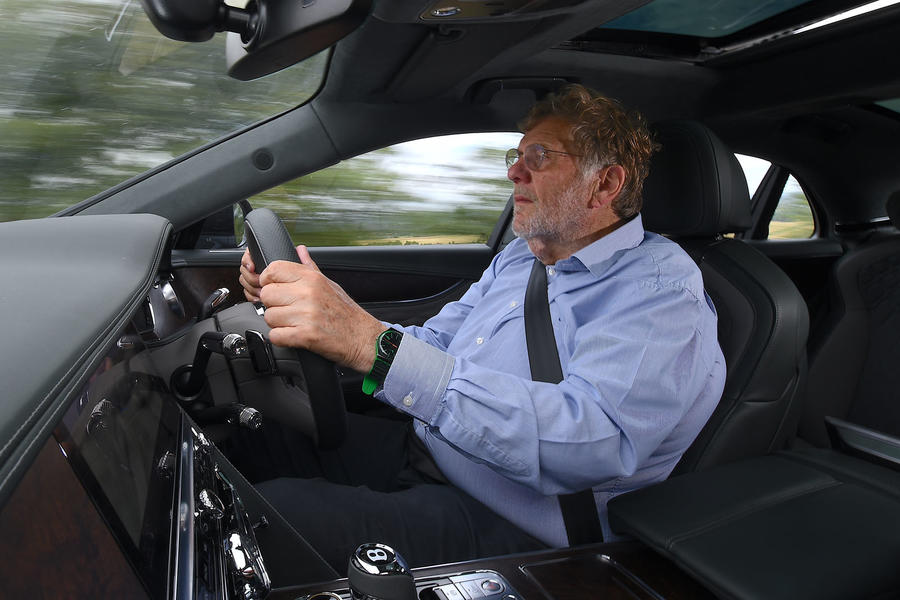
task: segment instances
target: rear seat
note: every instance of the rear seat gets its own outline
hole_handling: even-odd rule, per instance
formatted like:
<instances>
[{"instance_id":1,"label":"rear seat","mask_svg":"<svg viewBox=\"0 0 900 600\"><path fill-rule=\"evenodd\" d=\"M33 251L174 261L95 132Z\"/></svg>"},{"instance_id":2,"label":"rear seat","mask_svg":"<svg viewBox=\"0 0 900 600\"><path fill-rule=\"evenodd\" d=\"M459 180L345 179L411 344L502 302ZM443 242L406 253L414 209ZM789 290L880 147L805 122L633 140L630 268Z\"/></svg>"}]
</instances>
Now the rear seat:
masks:
<instances>
[{"instance_id":1,"label":"rear seat","mask_svg":"<svg viewBox=\"0 0 900 600\"><path fill-rule=\"evenodd\" d=\"M808 394L800 429L800 437L816 446L828 446L824 417L835 416L900 437L900 370L896 367L900 359L900 324L900 232L894 231L879 234L851 249L834 265L828 284L828 297L832 309L810 340ZM900 192L895 192L889 200L886 208L895 228L900 228Z\"/></svg>"}]
</instances>

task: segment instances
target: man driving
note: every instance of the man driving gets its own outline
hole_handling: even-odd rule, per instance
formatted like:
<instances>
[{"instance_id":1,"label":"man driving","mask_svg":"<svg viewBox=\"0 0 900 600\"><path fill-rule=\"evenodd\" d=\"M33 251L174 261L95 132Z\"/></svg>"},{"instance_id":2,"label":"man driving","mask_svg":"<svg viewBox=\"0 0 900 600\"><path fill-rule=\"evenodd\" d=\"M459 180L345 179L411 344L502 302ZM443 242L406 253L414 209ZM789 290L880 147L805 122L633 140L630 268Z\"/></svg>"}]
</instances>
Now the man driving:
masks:
<instances>
[{"instance_id":1,"label":"man driving","mask_svg":"<svg viewBox=\"0 0 900 600\"><path fill-rule=\"evenodd\" d=\"M597 527L594 539L615 539L606 520L606 504L613 496L665 479L706 422L722 394L726 367L717 339L716 314L695 263L678 245L643 229L640 215L642 186L655 145L641 117L588 88L573 84L537 103L521 124L523 138L507 155L508 177L514 185L513 241L495 257L478 282L420 327L389 326L368 313L321 273L303 245L297 248L302 264L275 261L258 276L246 252L239 277L248 300L263 302L272 344L308 349L366 375L364 391L412 418L414 432L405 440L405 421L382 419L382 424L352 422L348 445L332 453L290 447L292 469L282 469L257 487L332 565L343 565L356 544L373 540L395 546L414 566L572 544L579 528ZM562 380L538 380L530 366L526 330L525 297L529 286L547 294L553 339L542 342L557 353Z\"/></svg>"}]
</instances>

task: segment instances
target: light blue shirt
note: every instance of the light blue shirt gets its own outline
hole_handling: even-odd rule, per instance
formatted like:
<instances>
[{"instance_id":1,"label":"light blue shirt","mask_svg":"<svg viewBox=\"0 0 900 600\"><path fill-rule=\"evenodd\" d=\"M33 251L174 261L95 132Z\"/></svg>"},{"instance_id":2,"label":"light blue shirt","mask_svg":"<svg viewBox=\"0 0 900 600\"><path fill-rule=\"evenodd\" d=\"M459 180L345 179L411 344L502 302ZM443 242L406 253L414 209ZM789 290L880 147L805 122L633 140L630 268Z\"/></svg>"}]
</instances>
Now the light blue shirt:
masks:
<instances>
[{"instance_id":1,"label":"light blue shirt","mask_svg":"<svg viewBox=\"0 0 900 600\"><path fill-rule=\"evenodd\" d=\"M378 398L417 419L416 428L448 480L499 514L552 547L568 545L556 495L592 488L606 539L613 539L606 518L606 502L616 495L665 479L710 416L724 390L725 364L717 339L716 313L695 263L678 245L658 235L644 231L639 217L547 269L550 309L564 380L557 384L532 382L524 333L524 296L534 258L524 240L516 239L503 250L460 300L449 304L421 327L396 327L406 332Z\"/></svg>"}]
</instances>

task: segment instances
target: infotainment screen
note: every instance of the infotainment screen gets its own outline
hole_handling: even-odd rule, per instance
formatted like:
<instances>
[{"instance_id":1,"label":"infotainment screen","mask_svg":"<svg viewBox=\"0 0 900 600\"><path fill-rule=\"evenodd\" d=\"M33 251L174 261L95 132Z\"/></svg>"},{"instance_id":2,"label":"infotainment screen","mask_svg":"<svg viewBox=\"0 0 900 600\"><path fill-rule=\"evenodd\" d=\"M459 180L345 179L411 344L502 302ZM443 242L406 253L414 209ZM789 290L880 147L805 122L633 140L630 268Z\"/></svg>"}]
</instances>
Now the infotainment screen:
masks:
<instances>
[{"instance_id":1,"label":"infotainment screen","mask_svg":"<svg viewBox=\"0 0 900 600\"><path fill-rule=\"evenodd\" d=\"M162 383L143 362L140 340L136 335L128 335L103 360L74 402L68 407L56 434L73 468L147 588L151 597L165 597L169 583L169 547L173 533L172 521L177 448L181 414Z\"/></svg>"}]
</instances>

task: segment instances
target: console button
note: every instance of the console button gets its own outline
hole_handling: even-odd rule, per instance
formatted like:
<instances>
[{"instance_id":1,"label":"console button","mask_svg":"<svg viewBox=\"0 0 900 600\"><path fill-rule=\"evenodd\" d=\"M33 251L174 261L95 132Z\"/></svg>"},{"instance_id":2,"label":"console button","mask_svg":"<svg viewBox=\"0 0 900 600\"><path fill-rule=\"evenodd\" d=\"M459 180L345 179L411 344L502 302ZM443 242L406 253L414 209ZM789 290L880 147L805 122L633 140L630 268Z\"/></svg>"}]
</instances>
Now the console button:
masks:
<instances>
[{"instance_id":1,"label":"console button","mask_svg":"<svg viewBox=\"0 0 900 600\"><path fill-rule=\"evenodd\" d=\"M503 592L504 586L499 582L495 580L491 579L486 579L481 582L481 586L484 591L488 594L498 594Z\"/></svg>"},{"instance_id":2,"label":"console button","mask_svg":"<svg viewBox=\"0 0 900 600\"><path fill-rule=\"evenodd\" d=\"M463 581L457 581L456 585L462 588L463 592L468 595L469 598L473 600L477 600L485 597L485 593L483 589L476 580L465 580Z\"/></svg>"},{"instance_id":3,"label":"console button","mask_svg":"<svg viewBox=\"0 0 900 600\"><path fill-rule=\"evenodd\" d=\"M436 589L443 593L447 600L467 600L456 586L452 584L445 585L439 586Z\"/></svg>"}]
</instances>

